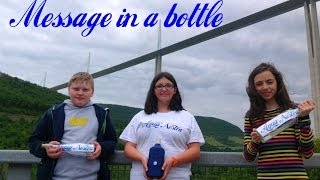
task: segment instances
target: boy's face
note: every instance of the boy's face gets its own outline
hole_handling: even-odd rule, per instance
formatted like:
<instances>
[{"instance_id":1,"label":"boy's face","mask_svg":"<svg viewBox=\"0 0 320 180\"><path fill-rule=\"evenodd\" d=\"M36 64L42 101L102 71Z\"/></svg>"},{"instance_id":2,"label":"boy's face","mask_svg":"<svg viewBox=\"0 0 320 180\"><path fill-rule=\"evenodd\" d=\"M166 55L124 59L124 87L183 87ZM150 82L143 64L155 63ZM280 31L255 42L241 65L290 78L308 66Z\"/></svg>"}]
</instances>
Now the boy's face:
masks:
<instances>
[{"instance_id":1,"label":"boy's face","mask_svg":"<svg viewBox=\"0 0 320 180\"><path fill-rule=\"evenodd\" d=\"M68 92L71 100L74 105L78 107L81 107L87 104L90 100L90 99L93 95L93 90L90 83L85 81L76 81L72 83L68 89Z\"/></svg>"}]
</instances>

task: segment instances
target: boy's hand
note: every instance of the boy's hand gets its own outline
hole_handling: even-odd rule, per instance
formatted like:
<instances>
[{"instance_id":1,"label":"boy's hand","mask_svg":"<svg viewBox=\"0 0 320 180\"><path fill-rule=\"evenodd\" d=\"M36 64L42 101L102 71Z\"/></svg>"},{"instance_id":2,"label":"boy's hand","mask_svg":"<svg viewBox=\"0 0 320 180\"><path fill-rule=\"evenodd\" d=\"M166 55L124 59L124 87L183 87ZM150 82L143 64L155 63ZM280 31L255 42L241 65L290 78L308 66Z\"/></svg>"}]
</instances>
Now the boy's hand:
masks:
<instances>
[{"instance_id":1,"label":"boy's hand","mask_svg":"<svg viewBox=\"0 0 320 180\"><path fill-rule=\"evenodd\" d=\"M87 159L90 160L94 160L98 158L100 156L101 152L101 147L99 143L95 141L91 142L89 142L89 144L93 144L95 148L93 149L95 149L92 156L88 156Z\"/></svg>"},{"instance_id":2,"label":"boy's hand","mask_svg":"<svg viewBox=\"0 0 320 180\"><path fill-rule=\"evenodd\" d=\"M46 149L47 155L51 158L55 159L60 157L63 153L63 152L61 148L47 147ZM60 142L56 141L50 141L49 144L56 145L60 145Z\"/></svg>"},{"instance_id":3,"label":"boy's hand","mask_svg":"<svg viewBox=\"0 0 320 180\"><path fill-rule=\"evenodd\" d=\"M299 117L303 117L309 115L309 114L315 107L315 102L312 100L308 100L298 105L298 107L300 112Z\"/></svg>"}]
</instances>

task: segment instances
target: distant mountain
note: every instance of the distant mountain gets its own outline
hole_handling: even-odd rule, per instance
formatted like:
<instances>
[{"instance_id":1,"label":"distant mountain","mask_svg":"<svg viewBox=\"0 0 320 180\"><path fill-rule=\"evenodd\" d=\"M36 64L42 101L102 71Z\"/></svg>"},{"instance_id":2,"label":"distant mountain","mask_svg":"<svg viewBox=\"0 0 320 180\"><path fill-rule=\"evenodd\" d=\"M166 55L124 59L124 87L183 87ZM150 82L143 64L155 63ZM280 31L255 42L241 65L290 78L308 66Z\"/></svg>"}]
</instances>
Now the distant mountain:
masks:
<instances>
[{"instance_id":1,"label":"distant mountain","mask_svg":"<svg viewBox=\"0 0 320 180\"><path fill-rule=\"evenodd\" d=\"M68 97L55 91L17 78L11 77L1 72L0 77L0 149L27 149L26 145L27 139L41 115L50 107L53 105L61 102ZM204 151L240 151L242 146L243 132L238 127L223 120L212 117L195 116L196 119L206 139L206 144L200 148ZM107 104L111 112L111 116L118 135L119 135L134 115L142 109L120 105L111 104ZM118 149L122 149L123 145L119 142Z\"/></svg>"},{"instance_id":2,"label":"distant mountain","mask_svg":"<svg viewBox=\"0 0 320 180\"><path fill-rule=\"evenodd\" d=\"M229 151L240 150L242 147L243 137L243 133L241 129L234 125L223 120L212 117L195 116L196 119L204 135L206 140L206 144L201 148L204 150L210 151L225 150ZM143 109L124 106L120 105L108 104L108 108L110 109L111 115L118 132L121 133L122 131L129 122L133 116L137 113Z\"/></svg>"}]
</instances>

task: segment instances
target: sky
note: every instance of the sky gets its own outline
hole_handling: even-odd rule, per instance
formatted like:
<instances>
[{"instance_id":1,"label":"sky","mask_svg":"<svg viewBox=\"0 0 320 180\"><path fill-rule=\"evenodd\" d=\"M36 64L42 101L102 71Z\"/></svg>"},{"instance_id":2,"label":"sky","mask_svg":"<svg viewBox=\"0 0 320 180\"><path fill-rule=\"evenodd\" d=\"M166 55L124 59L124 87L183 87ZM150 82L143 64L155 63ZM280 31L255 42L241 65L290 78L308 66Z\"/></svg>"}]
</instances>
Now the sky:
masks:
<instances>
[{"instance_id":1,"label":"sky","mask_svg":"<svg viewBox=\"0 0 320 180\"><path fill-rule=\"evenodd\" d=\"M152 27L144 27L143 22L147 16L153 13L158 13L161 20L161 47L165 47L213 29L215 27L188 27L185 23L182 27L173 26L164 28L163 23L173 5L177 4L175 11L179 15L183 13L191 14L198 2L202 8L207 2L210 9L218 0L207 1L183 0L148 1L144 0L94 0L86 1L74 0L70 1L60 0L2 0L0 4L0 71L15 77L49 88L67 82L74 73L81 71L97 72L156 50L158 46L158 35L159 23ZM311 89L304 12L303 7L292 11L184 49L162 57L162 71L167 71L173 74L177 81L182 97L184 107L194 115L209 116L225 120L243 129L243 117L249 106L249 101L245 90L249 74L253 68L262 62L271 62L283 73L291 99L298 103L311 98ZM153 60L95 79L95 92L92 100L99 103L116 104L143 108L147 92L154 74L155 62ZM54 18L60 14L64 19L69 13L74 17L81 13L87 13L87 20L95 13L99 13L103 16L110 13L111 21L106 27L96 26L88 36L83 37L82 32L87 28L86 24L81 27L35 27L32 21L26 28L22 22L16 25L34 1L35 5L34 11L45 1L44 7L39 19L41 20L48 14L52 13ZM283 2L285 0L253 0L247 1L225 0L217 12L223 15L221 26ZM124 12L137 15L136 26L117 27L116 22ZM67 95L67 88L58 91ZM15 23L9 24L11 19L16 19ZM319 3L317 3L317 9L319 15Z\"/></svg>"}]
</instances>

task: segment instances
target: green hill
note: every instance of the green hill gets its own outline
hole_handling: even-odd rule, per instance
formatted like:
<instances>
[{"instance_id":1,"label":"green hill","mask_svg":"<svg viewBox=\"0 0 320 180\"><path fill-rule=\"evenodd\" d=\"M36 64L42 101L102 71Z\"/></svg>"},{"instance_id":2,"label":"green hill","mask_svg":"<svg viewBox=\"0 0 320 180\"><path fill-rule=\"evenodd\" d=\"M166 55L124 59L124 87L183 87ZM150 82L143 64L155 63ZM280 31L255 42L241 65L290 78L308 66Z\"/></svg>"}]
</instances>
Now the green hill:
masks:
<instances>
[{"instance_id":1,"label":"green hill","mask_svg":"<svg viewBox=\"0 0 320 180\"><path fill-rule=\"evenodd\" d=\"M0 149L27 149L27 138L31 133L35 125L45 110L53 105L61 102L68 97L50 89L38 86L38 85L25 81L0 73L0 144ZM197 121L206 139L206 144L200 148L203 151L240 151L242 146L243 132L238 127L223 120L212 117L208 117L196 116ZM118 135L119 135L135 114L142 109L131 107L111 104L107 104L110 110L112 119ZM122 149L123 145L119 142L117 149Z\"/></svg>"},{"instance_id":2,"label":"green hill","mask_svg":"<svg viewBox=\"0 0 320 180\"><path fill-rule=\"evenodd\" d=\"M34 115L38 115L49 107L53 104L60 102L68 97L56 92L56 91L33 84L4 74L0 74L0 112L7 112L13 114Z\"/></svg>"}]
</instances>

